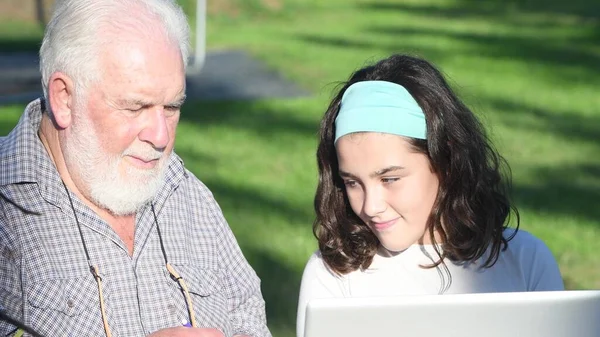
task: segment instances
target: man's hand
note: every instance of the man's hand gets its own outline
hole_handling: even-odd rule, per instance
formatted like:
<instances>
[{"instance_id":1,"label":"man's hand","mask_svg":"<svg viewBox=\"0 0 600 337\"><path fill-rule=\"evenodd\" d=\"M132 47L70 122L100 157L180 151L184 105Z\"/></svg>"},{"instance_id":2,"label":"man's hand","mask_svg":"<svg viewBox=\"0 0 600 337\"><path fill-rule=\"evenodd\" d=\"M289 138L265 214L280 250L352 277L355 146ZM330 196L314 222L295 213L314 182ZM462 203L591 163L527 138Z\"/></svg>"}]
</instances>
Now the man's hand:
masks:
<instances>
[{"instance_id":1,"label":"man's hand","mask_svg":"<svg viewBox=\"0 0 600 337\"><path fill-rule=\"evenodd\" d=\"M157 331L147 337L225 337L223 333L220 330L212 328L202 328L180 327L173 328L168 328Z\"/></svg>"}]
</instances>

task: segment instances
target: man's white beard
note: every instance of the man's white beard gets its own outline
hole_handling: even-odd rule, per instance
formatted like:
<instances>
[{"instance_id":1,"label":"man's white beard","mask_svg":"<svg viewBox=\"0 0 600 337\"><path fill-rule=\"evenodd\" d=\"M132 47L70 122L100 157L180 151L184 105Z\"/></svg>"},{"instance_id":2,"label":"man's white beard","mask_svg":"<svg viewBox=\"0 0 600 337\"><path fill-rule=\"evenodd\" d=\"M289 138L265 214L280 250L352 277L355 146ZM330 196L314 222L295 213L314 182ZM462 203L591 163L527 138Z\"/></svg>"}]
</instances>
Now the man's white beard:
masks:
<instances>
[{"instance_id":1,"label":"man's white beard","mask_svg":"<svg viewBox=\"0 0 600 337\"><path fill-rule=\"evenodd\" d=\"M63 154L66 164L72 175L77 176L84 185L88 193L83 192L86 197L97 206L108 210L115 215L130 215L135 213L145 204L153 199L164 180L165 171L167 158L162 158L165 152L154 149L150 144L137 142L133 144L120 155L108 154L102 148L95 131L85 112L80 112L71 127L71 134L65 138L65 146ZM124 161L124 155L131 155L148 160L161 158L156 166L151 169L139 169ZM120 162L122 169L118 170Z\"/></svg>"}]
</instances>

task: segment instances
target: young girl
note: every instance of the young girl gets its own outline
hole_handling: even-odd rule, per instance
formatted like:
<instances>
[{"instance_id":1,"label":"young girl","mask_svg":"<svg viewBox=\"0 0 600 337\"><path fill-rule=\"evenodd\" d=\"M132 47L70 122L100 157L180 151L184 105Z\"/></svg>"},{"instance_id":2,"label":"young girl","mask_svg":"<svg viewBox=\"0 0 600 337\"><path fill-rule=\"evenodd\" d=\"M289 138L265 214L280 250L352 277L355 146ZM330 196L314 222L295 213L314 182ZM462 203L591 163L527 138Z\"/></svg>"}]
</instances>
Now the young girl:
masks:
<instances>
[{"instance_id":1,"label":"young girl","mask_svg":"<svg viewBox=\"0 0 600 337\"><path fill-rule=\"evenodd\" d=\"M529 233L519 229L519 212L510 202L508 196L509 179L502 177L504 160L491 145L475 115L456 97L438 70L427 61L403 55L394 55L375 64L356 71L331 102L321 123L318 151L319 181L315 199L316 218L314 232L320 248L308 261L302 278L297 319L297 335L303 337L305 308L308 302L316 298L557 290L563 290L563 282L556 262L546 245ZM516 222L515 229L508 228L512 213Z\"/></svg>"}]
</instances>

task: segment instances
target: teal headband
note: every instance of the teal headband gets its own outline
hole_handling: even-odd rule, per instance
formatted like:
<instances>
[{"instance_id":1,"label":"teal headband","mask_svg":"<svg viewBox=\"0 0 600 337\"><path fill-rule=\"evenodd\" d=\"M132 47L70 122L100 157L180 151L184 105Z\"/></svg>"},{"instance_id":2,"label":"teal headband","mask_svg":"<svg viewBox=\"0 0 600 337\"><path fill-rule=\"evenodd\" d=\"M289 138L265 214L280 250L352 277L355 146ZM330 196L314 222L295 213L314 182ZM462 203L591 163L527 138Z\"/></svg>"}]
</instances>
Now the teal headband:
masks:
<instances>
[{"instance_id":1,"label":"teal headband","mask_svg":"<svg viewBox=\"0 0 600 337\"><path fill-rule=\"evenodd\" d=\"M425 117L421 108L408 91L402 86L395 83L384 81L360 81L349 86L342 97L340 110L335 121L335 143L341 137L347 134L357 132L377 132L393 134L418 139L426 139L426 126Z\"/></svg>"}]
</instances>

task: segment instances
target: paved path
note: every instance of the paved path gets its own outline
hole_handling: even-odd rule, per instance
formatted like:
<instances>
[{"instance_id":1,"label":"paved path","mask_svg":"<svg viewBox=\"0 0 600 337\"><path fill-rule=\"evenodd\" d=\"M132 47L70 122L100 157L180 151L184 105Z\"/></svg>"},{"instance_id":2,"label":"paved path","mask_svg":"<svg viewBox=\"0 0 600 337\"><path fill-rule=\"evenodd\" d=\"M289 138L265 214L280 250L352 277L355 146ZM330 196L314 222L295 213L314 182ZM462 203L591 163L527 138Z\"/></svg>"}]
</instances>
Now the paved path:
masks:
<instances>
[{"instance_id":1,"label":"paved path","mask_svg":"<svg viewBox=\"0 0 600 337\"><path fill-rule=\"evenodd\" d=\"M233 50L224 50L220 51L208 51L204 65L199 74L187 74L187 94L189 99L198 100L241 100L280 97L292 97L305 96L310 94L293 83L284 79L281 75L267 67L243 51ZM0 53L0 104L25 103L41 95L41 91L38 56L32 53Z\"/></svg>"}]
</instances>

